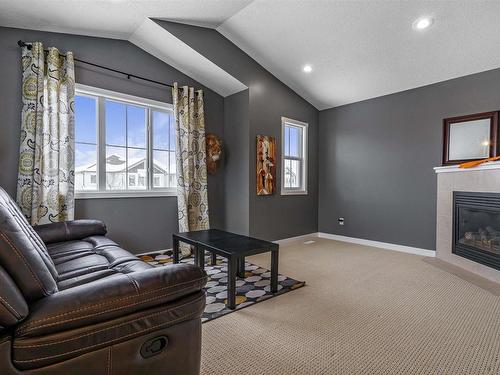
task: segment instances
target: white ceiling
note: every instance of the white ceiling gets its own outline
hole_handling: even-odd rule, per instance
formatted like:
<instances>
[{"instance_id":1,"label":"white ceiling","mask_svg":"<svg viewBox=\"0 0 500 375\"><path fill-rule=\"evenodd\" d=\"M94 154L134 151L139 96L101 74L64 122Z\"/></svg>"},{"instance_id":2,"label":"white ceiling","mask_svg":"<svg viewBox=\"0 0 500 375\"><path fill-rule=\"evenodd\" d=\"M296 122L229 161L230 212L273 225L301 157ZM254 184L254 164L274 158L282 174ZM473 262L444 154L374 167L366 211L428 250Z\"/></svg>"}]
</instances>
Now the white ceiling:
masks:
<instances>
[{"instance_id":1,"label":"white ceiling","mask_svg":"<svg viewBox=\"0 0 500 375\"><path fill-rule=\"evenodd\" d=\"M281 80L318 108L323 109L396 92L490 69L500 67L500 1L392 1L254 0L86 0L0 0L0 25L5 26L126 39L188 74L199 75L194 78L224 95L237 89L238 84L213 67L209 69L208 77L204 79L204 70L192 73L193 66L183 69L183 61L171 61L173 44L181 48L180 43L167 43L158 50L147 39L149 27L148 17L159 18L216 28ZM415 32L410 24L421 15L432 15L435 19L434 26L423 32ZM181 55L189 56L191 62L198 57L200 65L206 64L201 55L185 50ZM305 63L313 65L313 72L307 75L301 71ZM226 78L224 87L211 87Z\"/></svg>"},{"instance_id":2,"label":"white ceiling","mask_svg":"<svg viewBox=\"0 0 500 375\"><path fill-rule=\"evenodd\" d=\"M500 67L500 1L462 1L262 1L257 0L223 23L218 30L244 50L267 69L319 109L323 109L392 93L490 69ZM412 22L421 15L433 15L436 23L430 28L420 33L412 29ZM312 64L313 72L309 74L302 73L303 64Z\"/></svg>"},{"instance_id":3,"label":"white ceiling","mask_svg":"<svg viewBox=\"0 0 500 375\"><path fill-rule=\"evenodd\" d=\"M163 18L178 22L183 22L210 27L216 27L250 3L252 0L0 0L0 25L4 26L105 37L121 39L127 39L143 22L146 17Z\"/></svg>"}]
</instances>

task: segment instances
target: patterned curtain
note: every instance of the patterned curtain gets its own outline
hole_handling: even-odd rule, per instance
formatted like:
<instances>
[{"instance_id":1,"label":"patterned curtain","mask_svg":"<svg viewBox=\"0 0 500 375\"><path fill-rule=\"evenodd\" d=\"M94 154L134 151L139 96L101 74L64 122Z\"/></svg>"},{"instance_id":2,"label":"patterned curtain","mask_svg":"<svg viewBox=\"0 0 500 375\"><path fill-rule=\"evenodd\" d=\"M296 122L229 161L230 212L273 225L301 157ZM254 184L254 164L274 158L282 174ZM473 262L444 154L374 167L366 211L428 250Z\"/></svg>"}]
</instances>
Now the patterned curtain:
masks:
<instances>
[{"instance_id":1,"label":"patterned curtain","mask_svg":"<svg viewBox=\"0 0 500 375\"><path fill-rule=\"evenodd\" d=\"M205 134L203 92L199 90L195 92L194 88L185 86L180 89L174 82L173 93L174 113L176 124L176 134L177 138L176 147L178 209L179 232L209 229L209 217L208 202ZM189 246L181 246L182 256L187 256L191 253Z\"/></svg>"},{"instance_id":2,"label":"patterned curtain","mask_svg":"<svg viewBox=\"0 0 500 375\"><path fill-rule=\"evenodd\" d=\"M21 136L17 193L17 202L30 223L36 225L73 219L74 215L74 94L75 90L73 54L69 52L63 57L56 48L51 48L45 55L42 43L34 42L31 49L22 47L22 97Z\"/></svg>"}]
</instances>

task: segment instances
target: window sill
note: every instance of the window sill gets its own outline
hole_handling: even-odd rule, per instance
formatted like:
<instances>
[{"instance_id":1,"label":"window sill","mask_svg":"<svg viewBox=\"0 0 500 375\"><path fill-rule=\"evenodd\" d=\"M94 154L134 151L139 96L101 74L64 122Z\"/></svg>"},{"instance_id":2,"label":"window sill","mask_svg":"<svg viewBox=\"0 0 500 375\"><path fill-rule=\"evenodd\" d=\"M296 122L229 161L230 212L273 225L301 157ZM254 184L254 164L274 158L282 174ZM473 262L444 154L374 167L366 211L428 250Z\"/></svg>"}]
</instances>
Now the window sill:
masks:
<instances>
[{"instance_id":1,"label":"window sill","mask_svg":"<svg viewBox=\"0 0 500 375\"><path fill-rule=\"evenodd\" d=\"M308 195L308 191L306 190L281 190L281 195L285 196L290 195Z\"/></svg>"},{"instance_id":2,"label":"window sill","mask_svg":"<svg viewBox=\"0 0 500 375\"><path fill-rule=\"evenodd\" d=\"M175 188L170 190L164 190L132 191L81 191L75 193L75 199L79 200L82 199L99 199L122 198L136 198L159 197L176 197L176 192Z\"/></svg>"}]
</instances>

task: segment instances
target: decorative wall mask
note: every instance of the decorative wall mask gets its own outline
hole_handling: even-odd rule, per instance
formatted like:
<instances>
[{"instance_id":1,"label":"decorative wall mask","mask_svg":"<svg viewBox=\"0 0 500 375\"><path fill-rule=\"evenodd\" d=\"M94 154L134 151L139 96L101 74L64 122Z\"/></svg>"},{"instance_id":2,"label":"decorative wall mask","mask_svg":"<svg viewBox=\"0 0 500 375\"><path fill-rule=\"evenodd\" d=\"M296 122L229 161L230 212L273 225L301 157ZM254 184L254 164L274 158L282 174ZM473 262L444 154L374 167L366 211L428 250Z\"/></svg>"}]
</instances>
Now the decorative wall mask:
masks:
<instances>
[{"instance_id":1,"label":"decorative wall mask","mask_svg":"<svg viewBox=\"0 0 500 375\"><path fill-rule=\"evenodd\" d=\"M274 193L276 186L276 142L274 137L258 135L257 138L257 148L256 152L257 160L256 172L257 182L257 195L271 195Z\"/></svg>"},{"instance_id":2,"label":"decorative wall mask","mask_svg":"<svg viewBox=\"0 0 500 375\"><path fill-rule=\"evenodd\" d=\"M223 145L221 140L214 134L208 133L206 136L206 141L207 163L207 169L209 174L215 174L218 168L218 166L222 157Z\"/></svg>"}]
</instances>

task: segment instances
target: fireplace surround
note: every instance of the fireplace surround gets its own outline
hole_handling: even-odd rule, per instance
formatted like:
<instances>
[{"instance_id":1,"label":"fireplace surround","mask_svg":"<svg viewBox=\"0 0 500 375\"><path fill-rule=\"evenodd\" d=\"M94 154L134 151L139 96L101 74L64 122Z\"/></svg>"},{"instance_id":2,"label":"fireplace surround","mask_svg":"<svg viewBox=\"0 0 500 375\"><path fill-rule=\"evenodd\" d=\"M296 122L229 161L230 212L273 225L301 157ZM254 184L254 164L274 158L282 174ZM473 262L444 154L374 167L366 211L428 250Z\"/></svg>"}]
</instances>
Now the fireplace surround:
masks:
<instances>
[{"instance_id":1,"label":"fireplace surround","mask_svg":"<svg viewBox=\"0 0 500 375\"><path fill-rule=\"evenodd\" d=\"M494 220L485 213L480 213L482 207L476 207L479 200L468 201L475 196L480 200L489 197L485 205L495 206L491 204L500 194L500 162L489 162L475 168L464 169L454 166L434 167L437 177L436 256L436 257L445 262L497 283L500 283L500 271L498 267L498 259L494 253L496 244L495 236L490 235L486 227L491 226L490 231L500 230L500 226L490 225ZM457 204L462 207L462 212L457 215L467 221L463 228L456 228L454 216ZM475 242L460 241L465 235L468 231L467 237ZM494 212L496 208L489 207L490 212ZM461 199L457 202L456 197L458 193Z\"/></svg>"},{"instance_id":2,"label":"fireplace surround","mask_svg":"<svg viewBox=\"0 0 500 375\"><path fill-rule=\"evenodd\" d=\"M453 191L453 236L452 253L496 269L500 271L500 193L469 192Z\"/></svg>"}]
</instances>

